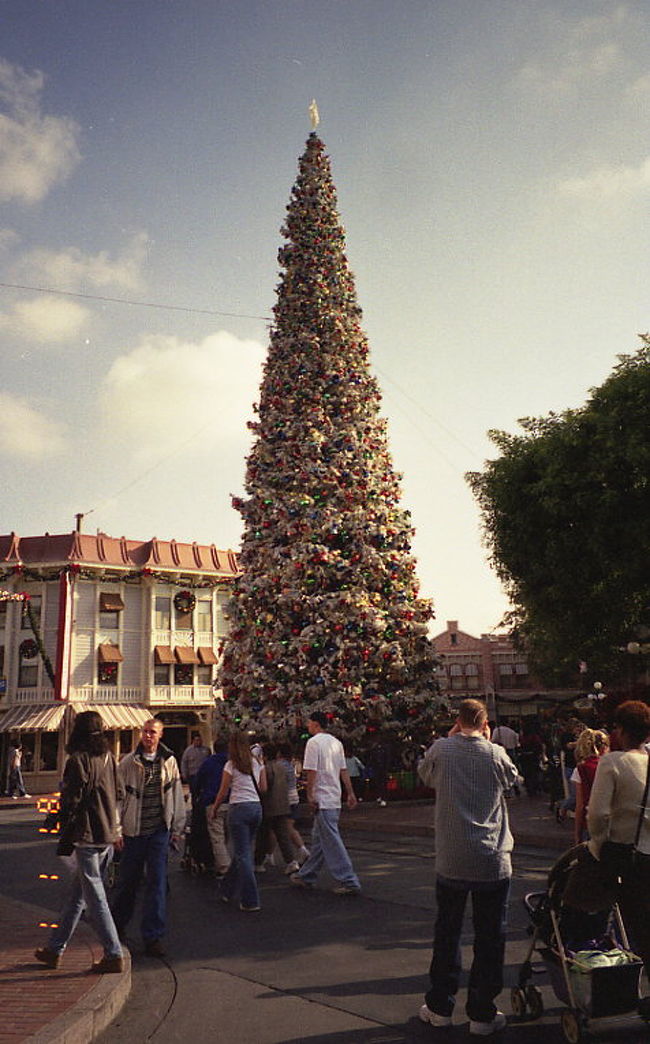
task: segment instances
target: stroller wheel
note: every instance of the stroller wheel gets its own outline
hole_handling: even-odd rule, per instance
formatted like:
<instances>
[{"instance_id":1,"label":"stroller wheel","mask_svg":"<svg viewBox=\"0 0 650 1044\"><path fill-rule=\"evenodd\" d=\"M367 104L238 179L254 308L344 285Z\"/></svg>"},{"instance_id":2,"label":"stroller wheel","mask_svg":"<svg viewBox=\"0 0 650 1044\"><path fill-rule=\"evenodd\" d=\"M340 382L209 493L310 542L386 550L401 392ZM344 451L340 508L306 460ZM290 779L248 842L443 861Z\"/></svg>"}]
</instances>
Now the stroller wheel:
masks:
<instances>
[{"instance_id":1,"label":"stroller wheel","mask_svg":"<svg viewBox=\"0 0 650 1044\"><path fill-rule=\"evenodd\" d=\"M517 987L516 987L511 990L511 1005L512 1011L515 1017L522 1018L526 1015L526 996L523 990Z\"/></svg>"},{"instance_id":2,"label":"stroller wheel","mask_svg":"<svg viewBox=\"0 0 650 1044\"><path fill-rule=\"evenodd\" d=\"M529 1010L531 1019L539 1019L542 1015L544 1010L541 992L534 986L531 985L526 987L525 995Z\"/></svg>"},{"instance_id":3,"label":"stroller wheel","mask_svg":"<svg viewBox=\"0 0 650 1044\"><path fill-rule=\"evenodd\" d=\"M567 1010L562 1013L561 1022L562 1031L565 1039L569 1044L578 1044L585 1039L583 1029L583 1022L575 1012L571 1010Z\"/></svg>"}]
</instances>

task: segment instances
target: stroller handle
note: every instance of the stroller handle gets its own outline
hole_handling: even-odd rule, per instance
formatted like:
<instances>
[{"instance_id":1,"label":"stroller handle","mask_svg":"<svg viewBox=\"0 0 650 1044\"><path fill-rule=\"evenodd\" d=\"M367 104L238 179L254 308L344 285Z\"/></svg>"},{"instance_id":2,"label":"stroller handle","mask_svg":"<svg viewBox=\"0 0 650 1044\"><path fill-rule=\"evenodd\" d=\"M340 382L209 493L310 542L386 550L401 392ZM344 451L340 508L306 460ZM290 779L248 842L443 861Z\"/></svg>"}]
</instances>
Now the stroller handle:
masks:
<instances>
[{"instance_id":1,"label":"stroller handle","mask_svg":"<svg viewBox=\"0 0 650 1044\"><path fill-rule=\"evenodd\" d=\"M539 901L545 897L547 893L543 891L537 891L535 892L527 893L523 899L524 906L529 916L532 916L535 912L539 903Z\"/></svg>"}]
</instances>

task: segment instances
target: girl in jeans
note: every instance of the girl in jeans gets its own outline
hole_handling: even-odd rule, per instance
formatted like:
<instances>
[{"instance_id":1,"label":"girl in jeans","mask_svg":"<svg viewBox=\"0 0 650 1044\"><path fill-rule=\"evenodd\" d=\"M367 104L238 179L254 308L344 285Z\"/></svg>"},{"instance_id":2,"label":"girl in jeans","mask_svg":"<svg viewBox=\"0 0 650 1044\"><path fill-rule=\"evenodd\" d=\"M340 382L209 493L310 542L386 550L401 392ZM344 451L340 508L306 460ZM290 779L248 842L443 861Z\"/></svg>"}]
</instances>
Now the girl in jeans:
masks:
<instances>
[{"instance_id":1,"label":"girl in jeans","mask_svg":"<svg viewBox=\"0 0 650 1044\"><path fill-rule=\"evenodd\" d=\"M62 855L75 852L76 871L73 878L71 891L61 915L59 926L53 929L46 946L35 951L36 959L50 968L56 968L84 910L105 951L103 958L92 965L91 971L99 974L121 972L124 966L122 949L105 893L104 876L113 856L113 845L119 833L116 806L118 794L117 767L109 748L100 715L92 711L78 713L66 750L69 756L65 766L61 794L61 834L57 852Z\"/></svg>"},{"instance_id":2,"label":"girl in jeans","mask_svg":"<svg viewBox=\"0 0 650 1044\"><path fill-rule=\"evenodd\" d=\"M224 768L220 788L208 815L215 817L230 789L228 827L234 850L232 862L222 882L221 897L224 902L229 902L236 892L240 892L240 910L248 912L260 911L259 893L254 871L253 848L256 833L262 819L262 807L259 795L267 791L265 767L253 756L246 734L240 731L230 735L228 747L229 759Z\"/></svg>"}]
</instances>

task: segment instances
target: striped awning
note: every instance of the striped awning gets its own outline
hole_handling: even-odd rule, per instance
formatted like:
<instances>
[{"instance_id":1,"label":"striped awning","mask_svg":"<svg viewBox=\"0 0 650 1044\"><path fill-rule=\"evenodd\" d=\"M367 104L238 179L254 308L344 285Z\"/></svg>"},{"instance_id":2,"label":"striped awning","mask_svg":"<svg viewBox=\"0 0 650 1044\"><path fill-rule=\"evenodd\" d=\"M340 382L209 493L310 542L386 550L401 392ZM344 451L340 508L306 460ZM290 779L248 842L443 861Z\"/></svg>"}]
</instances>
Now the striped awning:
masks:
<instances>
[{"instance_id":1,"label":"striped awning","mask_svg":"<svg viewBox=\"0 0 650 1044\"><path fill-rule=\"evenodd\" d=\"M211 647L198 647L197 652L200 660L203 665L215 665L218 663L218 659L215 653Z\"/></svg>"},{"instance_id":2,"label":"striped awning","mask_svg":"<svg viewBox=\"0 0 650 1044\"><path fill-rule=\"evenodd\" d=\"M174 651L176 660L178 664L182 664L191 665L199 663L199 659L195 651L192 647L184 646L176 646Z\"/></svg>"},{"instance_id":3,"label":"striped awning","mask_svg":"<svg viewBox=\"0 0 650 1044\"><path fill-rule=\"evenodd\" d=\"M56 705L23 705L10 708L0 719L0 732L4 732L16 730L29 731L40 729L47 731L58 731L65 711L65 704L60 703Z\"/></svg>"},{"instance_id":4,"label":"striped awning","mask_svg":"<svg viewBox=\"0 0 650 1044\"><path fill-rule=\"evenodd\" d=\"M158 645L154 647L154 662L158 665L172 665L175 661L173 652L170 646Z\"/></svg>"},{"instance_id":5,"label":"striped awning","mask_svg":"<svg viewBox=\"0 0 650 1044\"><path fill-rule=\"evenodd\" d=\"M99 645L98 648L99 662L103 664L118 663L123 662L123 656L118 646L113 644L105 643Z\"/></svg>"},{"instance_id":6,"label":"striped awning","mask_svg":"<svg viewBox=\"0 0 650 1044\"><path fill-rule=\"evenodd\" d=\"M97 704L75 703L71 705L76 713L90 710L99 714L107 729L126 729L139 728L152 717L152 710L138 705L113 703L105 704Z\"/></svg>"}]
</instances>

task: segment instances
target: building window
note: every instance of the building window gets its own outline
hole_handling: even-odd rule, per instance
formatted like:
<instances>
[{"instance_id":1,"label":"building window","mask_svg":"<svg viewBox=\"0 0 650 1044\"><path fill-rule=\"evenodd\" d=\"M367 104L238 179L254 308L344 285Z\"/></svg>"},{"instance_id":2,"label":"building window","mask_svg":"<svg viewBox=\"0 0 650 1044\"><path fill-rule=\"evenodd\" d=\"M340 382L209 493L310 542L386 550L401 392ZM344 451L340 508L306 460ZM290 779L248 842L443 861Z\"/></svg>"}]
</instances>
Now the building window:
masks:
<instances>
[{"instance_id":1,"label":"building window","mask_svg":"<svg viewBox=\"0 0 650 1044\"><path fill-rule=\"evenodd\" d=\"M23 688L36 687L38 682L38 664L21 662L19 667L18 684L18 688Z\"/></svg>"},{"instance_id":2,"label":"building window","mask_svg":"<svg viewBox=\"0 0 650 1044\"><path fill-rule=\"evenodd\" d=\"M180 664L178 663L174 665L174 681L175 685L184 686L193 685L194 675L194 668L193 664Z\"/></svg>"},{"instance_id":3,"label":"building window","mask_svg":"<svg viewBox=\"0 0 650 1044\"><path fill-rule=\"evenodd\" d=\"M219 590L216 594L216 626L215 630L218 635L222 636L228 634L230 623L225 614L225 609L232 596L228 590Z\"/></svg>"},{"instance_id":4,"label":"building window","mask_svg":"<svg viewBox=\"0 0 650 1044\"><path fill-rule=\"evenodd\" d=\"M167 663L156 663L154 666L154 685L168 686L170 683L170 665Z\"/></svg>"},{"instance_id":5,"label":"building window","mask_svg":"<svg viewBox=\"0 0 650 1044\"><path fill-rule=\"evenodd\" d=\"M118 593L110 591L101 591L99 595L99 622L102 629L119 630L119 619L120 613L124 608L124 603L121 597Z\"/></svg>"},{"instance_id":6,"label":"building window","mask_svg":"<svg viewBox=\"0 0 650 1044\"><path fill-rule=\"evenodd\" d=\"M175 610L175 630L180 631L192 631L192 611L183 611Z\"/></svg>"},{"instance_id":7,"label":"building window","mask_svg":"<svg viewBox=\"0 0 650 1044\"><path fill-rule=\"evenodd\" d=\"M154 606L154 626L156 630L167 631L171 629L171 596L156 595Z\"/></svg>"},{"instance_id":8,"label":"building window","mask_svg":"<svg viewBox=\"0 0 650 1044\"><path fill-rule=\"evenodd\" d=\"M119 734L120 752L121 755L128 754L133 748L133 735L132 730L128 729L126 730L120 730Z\"/></svg>"},{"instance_id":9,"label":"building window","mask_svg":"<svg viewBox=\"0 0 650 1044\"><path fill-rule=\"evenodd\" d=\"M55 771L57 767L57 762L58 742L59 736L58 732L51 732L45 731L41 733L40 756L41 770L46 771Z\"/></svg>"},{"instance_id":10,"label":"building window","mask_svg":"<svg viewBox=\"0 0 650 1044\"><path fill-rule=\"evenodd\" d=\"M450 634L450 644L454 646L458 644L458 634L454 632L453 632L451 633Z\"/></svg>"},{"instance_id":11,"label":"building window","mask_svg":"<svg viewBox=\"0 0 650 1044\"><path fill-rule=\"evenodd\" d=\"M213 680L212 675L213 667L202 665L197 667L196 676L197 685L211 685Z\"/></svg>"},{"instance_id":12,"label":"building window","mask_svg":"<svg viewBox=\"0 0 650 1044\"><path fill-rule=\"evenodd\" d=\"M98 666L98 683L102 685L117 685L118 681L118 663L100 663Z\"/></svg>"},{"instance_id":13,"label":"building window","mask_svg":"<svg viewBox=\"0 0 650 1044\"><path fill-rule=\"evenodd\" d=\"M119 663L123 661L123 657L118 646L113 644L105 643L99 645L98 652L98 683L105 685L117 685L118 681L118 671Z\"/></svg>"},{"instance_id":14,"label":"building window","mask_svg":"<svg viewBox=\"0 0 650 1044\"><path fill-rule=\"evenodd\" d=\"M199 599L196 606L197 614L197 630L202 632L207 633L212 631L212 598L206 598L204 599Z\"/></svg>"}]
</instances>

